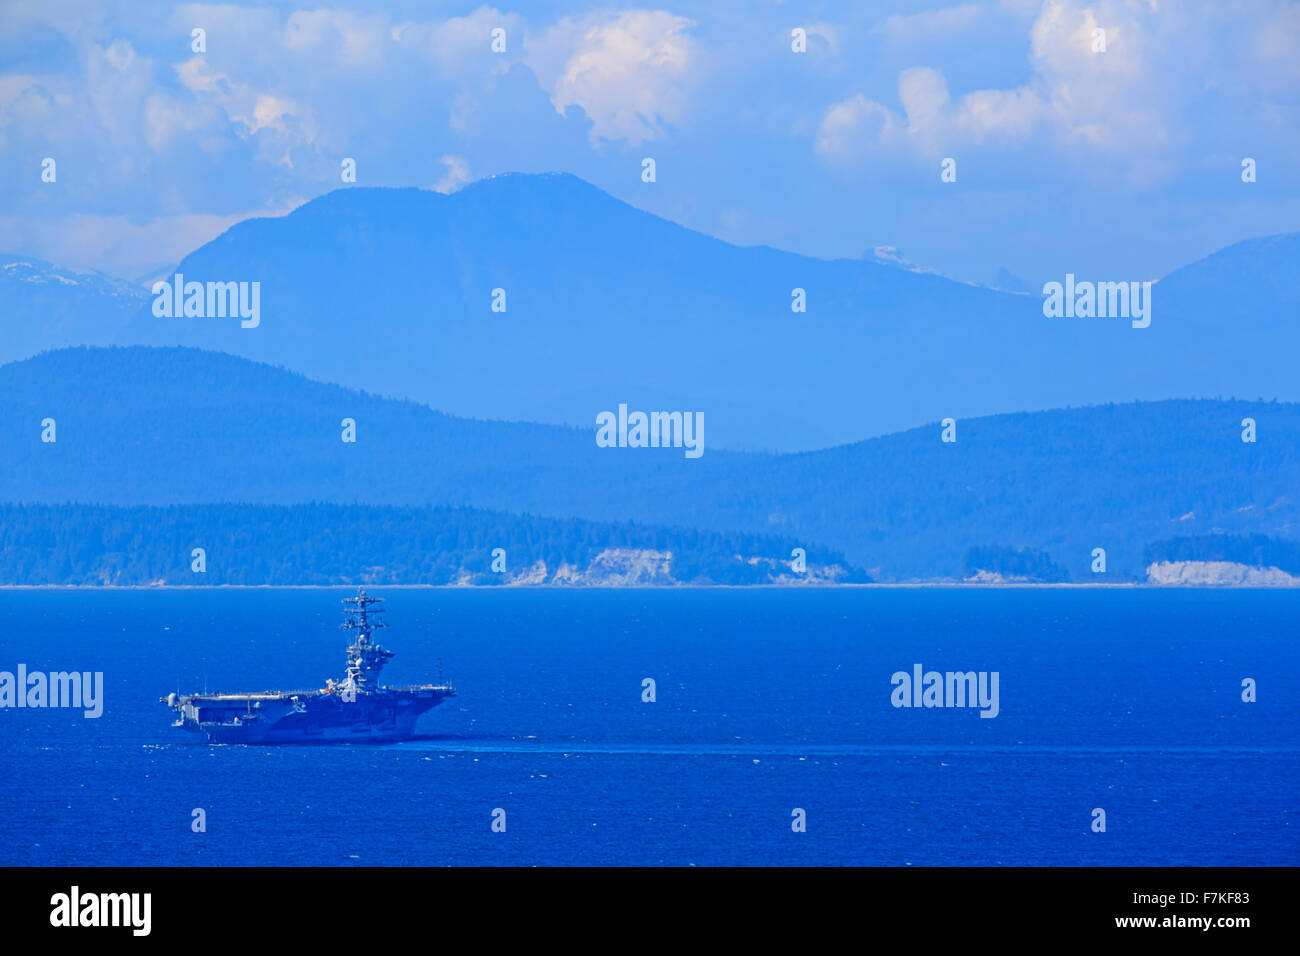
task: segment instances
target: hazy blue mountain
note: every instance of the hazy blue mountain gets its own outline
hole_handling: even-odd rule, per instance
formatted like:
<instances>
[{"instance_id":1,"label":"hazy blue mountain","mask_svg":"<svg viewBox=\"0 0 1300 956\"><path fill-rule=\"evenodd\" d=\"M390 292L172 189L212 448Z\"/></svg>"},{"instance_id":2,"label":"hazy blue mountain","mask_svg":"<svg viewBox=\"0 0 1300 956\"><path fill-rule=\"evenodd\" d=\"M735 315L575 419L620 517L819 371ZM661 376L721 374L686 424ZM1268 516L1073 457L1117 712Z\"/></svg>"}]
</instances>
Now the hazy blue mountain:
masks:
<instances>
[{"instance_id":1,"label":"hazy blue mountain","mask_svg":"<svg viewBox=\"0 0 1300 956\"><path fill-rule=\"evenodd\" d=\"M0 501L140 505L233 502L285 505L312 502L467 506L523 514L774 535L834 549L878 579L963 575L970 548L1030 548L1043 553L1074 579L1090 580L1091 550L1104 547L1111 577L1141 576L1146 545L1169 537L1217 533L1300 537L1300 405L1208 400L1113 405L958 420L956 444L941 443L939 423L819 452L779 455L709 451L689 461L680 449L599 448L594 429L459 419L416 405L310 381L298 374L218 353L138 347L62 350L0 367L0 440L7 462L0 474ZM41 421L56 419L57 443L41 443ZM1240 422L1256 419L1258 442L1242 443ZM357 443L341 442L343 418L356 419Z\"/></svg>"},{"instance_id":2,"label":"hazy blue mountain","mask_svg":"<svg viewBox=\"0 0 1300 956\"><path fill-rule=\"evenodd\" d=\"M28 256L0 253L0 351L0 362L23 358L44 349L77 345L108 345L118 337L127 323L150 299L148 291L140 286L96 272L80 273Z\"/></svg>"},{"instance_id":3,"label":"hazy blue mountain","mask_svg":"<svg viewBox=\"0 0 1300 956\"><path fill-rule=\"evenodd\" d=\"M1289 282L1300 238L1288 236L1237 244L1156 284L1152 326L1134 330L1126 319L1047 319L1040 294L1012 294L912 270L875 254L869 259L825 261L763 247L736 247L640 211L567 174L495 176L448 196L414 189L341 189L311 201L285 217L246 220L185 258L177 269L190 281L260 281L261 325L246 330L233 319L157 318L144 306L118 342L192 345L288 366L318 379L419 401L456 415L584 425L616 406L704 411L713 446L784 450L824 447L939 419L1109 401L1228 396L1300 399L1292 357L1300 346L1296 287ZM806 289L807 312L790 310L794 288ZM506 292L506 313L491 311L493 288ZM1112 281L1152 279L1136 274L1077 278Z\"/></svg>"}]
</instances>

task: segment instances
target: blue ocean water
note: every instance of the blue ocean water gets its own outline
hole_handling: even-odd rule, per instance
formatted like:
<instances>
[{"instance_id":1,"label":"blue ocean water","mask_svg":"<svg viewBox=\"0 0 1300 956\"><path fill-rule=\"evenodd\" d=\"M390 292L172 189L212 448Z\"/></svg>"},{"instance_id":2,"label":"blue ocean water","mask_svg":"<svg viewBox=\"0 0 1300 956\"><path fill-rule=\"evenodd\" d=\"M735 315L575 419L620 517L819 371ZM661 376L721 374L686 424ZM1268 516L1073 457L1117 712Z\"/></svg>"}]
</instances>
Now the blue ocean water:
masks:
<instances>
[{"instance_id":1,"label":"blue ocean water","mask_svg":"<svg viewBox=\"0 0 1300 956\"><path fill-rule=\"evenodd\" d=\"M171 714L157 699L171 691L318 686L341 672L347 635L336 628L341 590L0 591L0 669L104 671L107 706L97 721L70 710L0 710L0 863L62 865L825 864L1272 865L1300 863L1296 800L1300 787L1300 595L1293 592L1112 589L870 589L440 590L375 588L388 602L390 628L380 636L396 654L384 677L395 685L438 677L439 660L461 694L426 717L423 738L391 746L211 747L170 726ZM891 675L918 663L927 670L998 671L1001 714L986 720L973 709L891 707ZM206 810L207 832L191 832L192 809ZM1106 811L1107 832L1091 832L1092 809ZM1257 681L1258 702L1240 700L1246 677ZM646 676L657 681L657 702L640 699ZM807 832L790 829L794 807L806 811ZM495 808L506 810L506 833L491 832Z\"/></svg>"}]
</instances>

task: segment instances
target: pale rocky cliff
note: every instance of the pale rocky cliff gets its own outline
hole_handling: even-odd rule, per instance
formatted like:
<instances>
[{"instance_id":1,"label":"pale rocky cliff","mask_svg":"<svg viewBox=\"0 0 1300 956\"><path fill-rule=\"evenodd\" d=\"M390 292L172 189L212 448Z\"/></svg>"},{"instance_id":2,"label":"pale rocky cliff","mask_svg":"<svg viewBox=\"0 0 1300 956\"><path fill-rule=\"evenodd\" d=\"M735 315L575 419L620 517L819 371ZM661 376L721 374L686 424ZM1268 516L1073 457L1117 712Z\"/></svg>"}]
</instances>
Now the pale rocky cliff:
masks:
<instances>
[{"instance_id":1,"label":"pale rocky cliff","mask_svg":"<svg viewBox=\"0 0 1300 956\"><path fill-rule=\"evenodd\" d=\"M1274 567L1256 567L1227 561L1178 561L1154 563L1147 568L1147 583L1164 586L1282 587L1300 587L1300 578Z\"/></svg>"}]
</instances>

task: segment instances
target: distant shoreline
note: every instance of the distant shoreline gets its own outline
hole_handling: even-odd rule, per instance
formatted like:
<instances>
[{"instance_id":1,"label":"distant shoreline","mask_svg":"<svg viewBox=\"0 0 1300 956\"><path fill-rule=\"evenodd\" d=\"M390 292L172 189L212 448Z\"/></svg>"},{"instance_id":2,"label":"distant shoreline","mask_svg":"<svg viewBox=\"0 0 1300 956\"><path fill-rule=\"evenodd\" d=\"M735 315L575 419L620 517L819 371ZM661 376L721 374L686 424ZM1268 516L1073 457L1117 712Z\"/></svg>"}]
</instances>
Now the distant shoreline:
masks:
<instances>
[{"instance_id":1,"label":"distant shoreline","mask_svg":"<svg viewBox=\"0 0 1300 956\"><path fill-rule=\"evenodd\" d=\"M573 592L632 590L661 591L693 590L780 591L868 589L922 589L926 588L976 590L1033 589L1135 589L1168 591L1191 590L1253 590L1286 591L1295 589L1288 586L1152 584L1143 582L1079 583L1019 582L989 583L981 582L917 581L842 584L764 585L709 585L691 584L669 585L525 585L391 584L385 583L306 585L174 585L0 585L0 591L159 591L182 590L350 590L360 587L387 590L505 591L514 592L539 590Z\"/></svg>"}]
</instances>

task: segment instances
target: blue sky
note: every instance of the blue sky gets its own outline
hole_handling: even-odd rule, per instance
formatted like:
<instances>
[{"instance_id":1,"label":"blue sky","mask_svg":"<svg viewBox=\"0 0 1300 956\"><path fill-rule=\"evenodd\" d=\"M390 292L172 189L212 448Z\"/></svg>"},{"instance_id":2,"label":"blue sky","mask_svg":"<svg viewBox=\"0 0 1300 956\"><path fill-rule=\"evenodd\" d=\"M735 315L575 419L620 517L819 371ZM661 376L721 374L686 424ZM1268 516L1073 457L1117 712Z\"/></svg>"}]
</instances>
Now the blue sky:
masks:
<instances>
[{"instance_id":1,"label":"blue sky","mask_svg":"<svg viewBox=\"0 0 1300 956\"><path fill-rule=\"evenodd\" d=\"M658 5L401 3L216 5L9 0L0 17L0 248L132 278L171 263L242 218L281 214L340 185L340 160L355 158L359 185L456 189L465 182L505 171L567 170L648 211L739 244L764 243L812 255L853 257L888 245L913 262L962 279L987 283L1003 267L1035 284L1065 274L1158 276L1240 239L1300 229L1300 5L1266 0L1236 3L1002 0L984 3L741 3L723 0ZM1242 157L1257 160L1258 182L1241 183ZM40 182L44 157L57 160L57 182ZM939 181L944 157L956 159L957 182ZM657 182L641 182L642 158L656 159ZM807 31L807 53L790 50L795 27ZM206 30L206 53L191 51L193 28ZM495 28L505 29L506 52L489 48ZM1092 50L1096 29L1106 30L1106 52Z\"/></svg>"}]
</instances>

